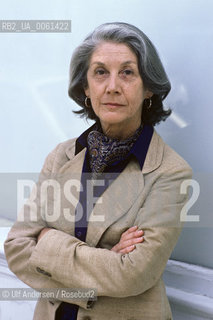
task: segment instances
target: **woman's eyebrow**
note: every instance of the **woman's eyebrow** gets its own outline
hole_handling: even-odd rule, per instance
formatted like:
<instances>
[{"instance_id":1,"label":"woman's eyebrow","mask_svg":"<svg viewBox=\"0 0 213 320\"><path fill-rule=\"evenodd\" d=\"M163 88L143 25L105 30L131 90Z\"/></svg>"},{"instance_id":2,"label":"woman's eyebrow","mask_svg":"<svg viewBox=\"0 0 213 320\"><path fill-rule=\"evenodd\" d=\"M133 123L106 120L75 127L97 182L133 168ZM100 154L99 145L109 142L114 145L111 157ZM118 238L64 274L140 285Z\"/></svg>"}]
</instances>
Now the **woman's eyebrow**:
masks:
<instances>
[{"instance_id":1,"label":"woman's eyebrow","mask_svg":"<svg viewBox=\"0 0 213 320\"><path fill-rule=\"evenodd\" d=\"M137 62L130 60L124 62L120 65L134 64L138 65L137 64Z\"/></svg>"},{"instance_id":2,"label":"woman's eyebrow","mask_svg":"<svg viewBox=\"0 0 213 320\"><path fill-rule=\"evenodd\" d=\"M101 66L105 66L105 64L99 61L93 61L95 62L91 63L91 65L96 64Z\"/></svg>"},{"instance_id":3,"label":"woman's eyebrow","mask_svg":"<svg viewBox=\"0 0 213 320\"><path fill-rule=\"evenodd\" d=\"M137 66L137 62L130 60L124 62L123 63L122 61L121 66L129 64L136 64ZM90 64L92 65L96 64L100 66L105 66L105 63L99 61L95 61Z\"/></svg>"}]
</instances>

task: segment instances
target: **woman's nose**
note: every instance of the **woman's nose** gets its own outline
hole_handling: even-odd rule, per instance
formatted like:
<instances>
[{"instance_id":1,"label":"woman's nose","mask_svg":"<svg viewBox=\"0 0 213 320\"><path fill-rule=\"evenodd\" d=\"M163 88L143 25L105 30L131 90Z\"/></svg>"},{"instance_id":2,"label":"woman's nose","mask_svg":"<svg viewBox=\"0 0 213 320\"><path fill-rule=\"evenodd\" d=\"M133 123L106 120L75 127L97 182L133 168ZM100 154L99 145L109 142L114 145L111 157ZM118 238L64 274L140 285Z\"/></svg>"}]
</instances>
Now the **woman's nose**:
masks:
<instances>
[{"instance_id":1,"label":"woman's nose","mask_svg":"<svg viewBox=\"0 0 213 320\"><path fill-rule=\"evenodd\" d=\"M106 87L106 92L109 93L120 93L121 89L120 87L120 83L118 75L112 74L108 77L108 79Z\"/></svg>"}]
</instances>

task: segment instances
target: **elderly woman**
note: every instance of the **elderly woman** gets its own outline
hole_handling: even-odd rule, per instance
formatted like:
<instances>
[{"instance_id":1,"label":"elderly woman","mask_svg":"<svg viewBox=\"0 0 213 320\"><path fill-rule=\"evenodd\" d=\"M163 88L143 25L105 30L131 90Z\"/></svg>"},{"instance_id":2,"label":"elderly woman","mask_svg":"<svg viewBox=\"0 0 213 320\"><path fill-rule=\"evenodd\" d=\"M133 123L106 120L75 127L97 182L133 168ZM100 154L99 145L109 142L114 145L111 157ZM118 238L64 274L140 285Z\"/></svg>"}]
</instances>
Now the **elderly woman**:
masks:
<instances>
[{"instance_id":1,"label":"elderly woman","mask_svg":"<svg viewBox=\"0 0 213 320\"><path fill-rule=\"evenodd\" d=\"M126 23L106 23L95 29L74 52L71 62L70 73L69 96L82 107L77 113L95 120L94 124L77 138L59 144L48 156L42 169L39 188L41 194L29 199L28 206L22 213L23 219L19 219L12 228L5 243L5 251L9 266L20 279L33 288L40 290L46 288L61 288L96 289L97 300L93 300L91 296L84 299L75 299L62 294L52 299L39 299L33 319L78 320L111 320L173 319L162 279L162 273L181 232L180 214L188 196L180 193L181 182L191 177L191 168L176 152L166 145L154 129L154 125L167 118L172 111L164 110L162 102L170 91L170 83L154 46L144 33L134 26ZM50 193L45 202L42 191L42 182L51 177L48 181L50 186L55 177L58 186L64 185L63 194ZM57 219L52 219L51 210L57 215Z\"/></svg>"}]
</instances>

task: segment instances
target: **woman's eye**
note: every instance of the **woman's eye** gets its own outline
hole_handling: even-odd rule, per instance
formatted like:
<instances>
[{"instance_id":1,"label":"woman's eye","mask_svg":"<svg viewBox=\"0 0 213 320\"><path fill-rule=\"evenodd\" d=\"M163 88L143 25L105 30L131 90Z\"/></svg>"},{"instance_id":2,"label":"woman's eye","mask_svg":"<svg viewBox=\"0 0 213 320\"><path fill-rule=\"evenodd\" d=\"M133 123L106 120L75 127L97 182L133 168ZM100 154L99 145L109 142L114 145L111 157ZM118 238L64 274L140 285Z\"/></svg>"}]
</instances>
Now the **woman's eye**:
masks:
<instances>
[{"instance_id":1,"label":"woman's eye","mask_svg":"<svg viewBox=\"0 0 213 320\"><path fill-rule=\"evenodd\" d=\"M134 72L133 71L129 69L126 69L121 72L125 75L132 75Z\"/></svg>"},{"instance_id":2,"label":"woman's eye","mask_svg":"<svg viewBox=\"0 0 213 320\"><path fill-rule=\"evenodd\" d=\"M95 69L95 74L99 75L103 75L107 72L103 69L97 69L96 71Z\"/></svg>"}]
</instances>

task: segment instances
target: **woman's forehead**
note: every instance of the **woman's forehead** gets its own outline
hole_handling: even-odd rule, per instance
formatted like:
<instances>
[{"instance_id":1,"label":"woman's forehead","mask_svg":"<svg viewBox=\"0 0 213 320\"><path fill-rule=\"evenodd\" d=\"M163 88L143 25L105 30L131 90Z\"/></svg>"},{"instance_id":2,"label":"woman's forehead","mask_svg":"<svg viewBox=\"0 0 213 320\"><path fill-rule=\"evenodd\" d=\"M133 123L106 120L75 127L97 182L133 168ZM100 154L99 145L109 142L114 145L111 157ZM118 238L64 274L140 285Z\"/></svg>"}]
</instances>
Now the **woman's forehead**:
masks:
<instances>
[{"instance_id":1,"label":"woman's forehead","mask_svg":"<svg viewBox=\"0 0 213 320\"><path fill-rule=\"evenodd\" d=\"M137 64L137 57L133 51L129 48L127 44L123 43L118 43L105 41L105 42L100 43L96 48L93 53L90 60L90 65L95 64L95 63L99 64L112 61L120 63L126 63L131 64L129 63Z\"/></svg>"}]
</instances>

